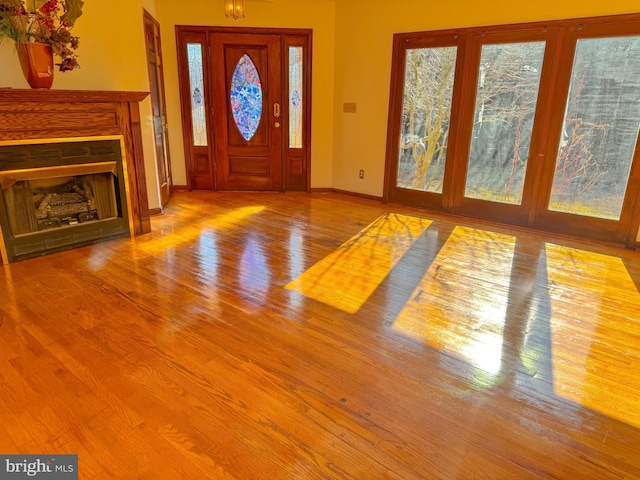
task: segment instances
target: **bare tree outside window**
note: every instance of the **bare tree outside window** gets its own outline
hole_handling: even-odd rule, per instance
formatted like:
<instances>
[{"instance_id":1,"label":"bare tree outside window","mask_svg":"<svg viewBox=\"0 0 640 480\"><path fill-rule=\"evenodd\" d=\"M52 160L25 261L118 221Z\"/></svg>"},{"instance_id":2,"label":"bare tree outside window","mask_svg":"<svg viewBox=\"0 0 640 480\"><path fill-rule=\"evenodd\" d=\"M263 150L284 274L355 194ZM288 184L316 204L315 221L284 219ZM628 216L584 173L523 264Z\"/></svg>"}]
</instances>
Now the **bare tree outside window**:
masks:
<instances>
[{"instance_id":1,"label":"bare tree outside window","mask_svg":"<svg viewBox=\"0 0 640 480\"><path fill-rule=\"evenodd\" d=\"M640 125L640 36L578 40L561 139L558 151L553 187L549 206L551 210L619 221L621 213Z\"/></svg>"},{"instance_id":2,"label":"bare tree outside window","mask_svg":"<svg viewBox=\"0 0 640 480\"><path fill-rule=\"evenodd\" d=\"M406 56L405 80L399 165L397 183L398 187L441 193L445 165L457 51L456 47L409 49Z\"/></svg>"},{"instance_id":3,"label":"bare tree outside window","mask_svg":"<svg viewBox=\"0 0 640 480\"><path fill-rule=\"evenodd\" d=\"M392 78L389 118L391 137L387 144L385 198L391 202L518 225L634 247L637 240L637 203L640 187L637 181L640 161L640 14L507 25L489 26L394 34L393 60L399 71Z\"/></svg>"},{"instance_id":4,"label":"bare tree outside window","mask_svg":"<svg viewBox=\"0 0 640 480\"><path fill-rule=\"evenodd\" d=\"M514 204L521 203L527 165L545 47L544 41L523 43L484 45L482 51L476 93L473 131L468 164L465 193L465 197Z\"/></svg>"},{"instance_id":5,"label":"bare tree outside window","mask_svg":"<svg viewBox=\"0 0 640 480\"><path fill-rule=\"evenodd\" d=\"M521 44L490 45L483 48L476 98L473 137L466 196L519 204L526 166L545 42ZM441 193L446 158L457 49L452 47L407 50L406 60L402 128L397 186L430 192Z\"/></svg>"}]
</instances>

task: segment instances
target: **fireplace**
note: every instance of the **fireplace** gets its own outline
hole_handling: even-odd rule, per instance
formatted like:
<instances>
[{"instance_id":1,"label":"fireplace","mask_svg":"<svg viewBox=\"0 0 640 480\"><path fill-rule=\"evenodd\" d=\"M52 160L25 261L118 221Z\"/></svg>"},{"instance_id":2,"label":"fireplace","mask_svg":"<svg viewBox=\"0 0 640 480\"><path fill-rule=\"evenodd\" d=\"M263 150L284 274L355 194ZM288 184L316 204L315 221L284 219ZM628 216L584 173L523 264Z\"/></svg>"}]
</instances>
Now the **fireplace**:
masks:
<instances>
[{"instance_id":1,"label":"fireplace","mask_svg":"<svg viewBox=\"0 0 640 480\"><path fill-rule=\"evenodd\" d=\"M36 143L4 142L0 147L0 227L3 235L0 241L5 262L11 262L103 241L132 235L131 221L127 197L125 162L120 138L89 138L70 141L44 141Z\"/></svg>"},{"instance_id":2,"label":"fireplace","mask_svg":"<svg viewBox=\"0 0 640 480\"><path fill-rule=\"evenodd\" d=\"M0 88L0 243L0 252L3 264L57 251L129 235L141 235L151 231L144 164L139 103L148 96L147 92L22 89Z\"/></svg>"}]
</instances>

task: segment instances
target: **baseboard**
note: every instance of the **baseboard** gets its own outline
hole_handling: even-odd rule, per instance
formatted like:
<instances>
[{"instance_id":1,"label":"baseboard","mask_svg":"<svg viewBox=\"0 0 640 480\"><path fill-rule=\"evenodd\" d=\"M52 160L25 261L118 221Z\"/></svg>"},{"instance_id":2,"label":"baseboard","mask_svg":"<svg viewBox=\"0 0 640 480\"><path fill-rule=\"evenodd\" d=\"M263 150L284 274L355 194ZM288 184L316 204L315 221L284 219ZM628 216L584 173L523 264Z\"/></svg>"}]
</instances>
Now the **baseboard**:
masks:
<instances>
[{"instance_id":1,"label":"baseboard","mask_svg":"<svg viewBox=\"0 0 640 480\"><path fill-rule=\"evenodd\" d=\"M153 208L149 210L150 217L151 216L161 215L163 212L162 208Z\"/></svg>"},{"instance_id":2,"label":"baseboard","mask_svg":"<svg viewBox=\"0 0 640 480\"><path fill-rule=\"evenodd\" d=\"M379 202L383 201L382 197L379 197L360 193L337 189L331 188L311 188L310 191L311 194L316 194L333 193L338 194L355 197L368 200Z\"/></svg>"},{"instance_id":3,"label":"baseboard","mask_svg":"<svg viewBox=\"0 0 640 480\"><path fill-rule=\"evenodd\" d=\"M332 188L311 188L310 191L311 194L319 194L332 193L345 195L359 198L378 202L382 202L384 198L365 194ZM174 185L173 188L174 192L187 191L187 185Z\"/></svg>"},{"instance_id":4,"label":"baseboard","mask_svg":"<svg viewBox=\"0 0 640 480\"><path fill-rule=\"evenodd\" d=\"M378 202L382 202L384 198L380 197L354 192L337 189L330 189L332 193L340 194L344 195L351 196L363 199L370 200Z\"/></svg>"}]
</instances>

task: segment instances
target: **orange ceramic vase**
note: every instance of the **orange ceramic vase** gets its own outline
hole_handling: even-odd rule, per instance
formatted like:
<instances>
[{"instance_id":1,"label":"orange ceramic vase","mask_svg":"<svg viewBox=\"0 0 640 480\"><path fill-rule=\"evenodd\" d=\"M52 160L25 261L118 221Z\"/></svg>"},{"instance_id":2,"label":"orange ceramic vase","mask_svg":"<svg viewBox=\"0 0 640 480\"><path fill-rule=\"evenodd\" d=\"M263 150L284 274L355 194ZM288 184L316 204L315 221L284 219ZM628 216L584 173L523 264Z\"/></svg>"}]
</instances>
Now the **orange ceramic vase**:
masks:
<instances>
[{"instance_id":1,"label":"orange ceramic vase","mask_svg":"<svg viewBox=\"0 0 640 480\"><path fill-rule=\"evenodd\" d=\"M53 53L50 45L41 43L17 43L18 54L23 73L32 89L50 89L52 85L54 72Z\"/></svg>"}]
</instances>

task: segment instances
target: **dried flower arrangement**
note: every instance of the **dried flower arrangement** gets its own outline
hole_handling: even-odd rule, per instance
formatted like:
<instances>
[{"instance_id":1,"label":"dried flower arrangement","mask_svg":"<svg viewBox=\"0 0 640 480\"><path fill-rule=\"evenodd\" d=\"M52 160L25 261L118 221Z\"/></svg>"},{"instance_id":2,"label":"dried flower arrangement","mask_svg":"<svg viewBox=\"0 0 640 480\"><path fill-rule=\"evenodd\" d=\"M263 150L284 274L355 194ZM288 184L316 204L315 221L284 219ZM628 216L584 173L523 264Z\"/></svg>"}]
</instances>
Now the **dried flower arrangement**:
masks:
<instances>
[{"instance_id":1,"label":"dried flower arrangement","mask_svg":"<svg viewBox=\"0 0 640 480\"><path fill-rule=\"evenodd\" d=\"M72 35L71 30L77 20L82 14L83 0L0 0L0 40L7 39L18 43L34 42L47 44L51 46L52 52L60 58L61 62L57 64L60 71L68 71L79 67L77 60L76 50L79 46L79 37Z\"/></svg>"}]
</instances>

